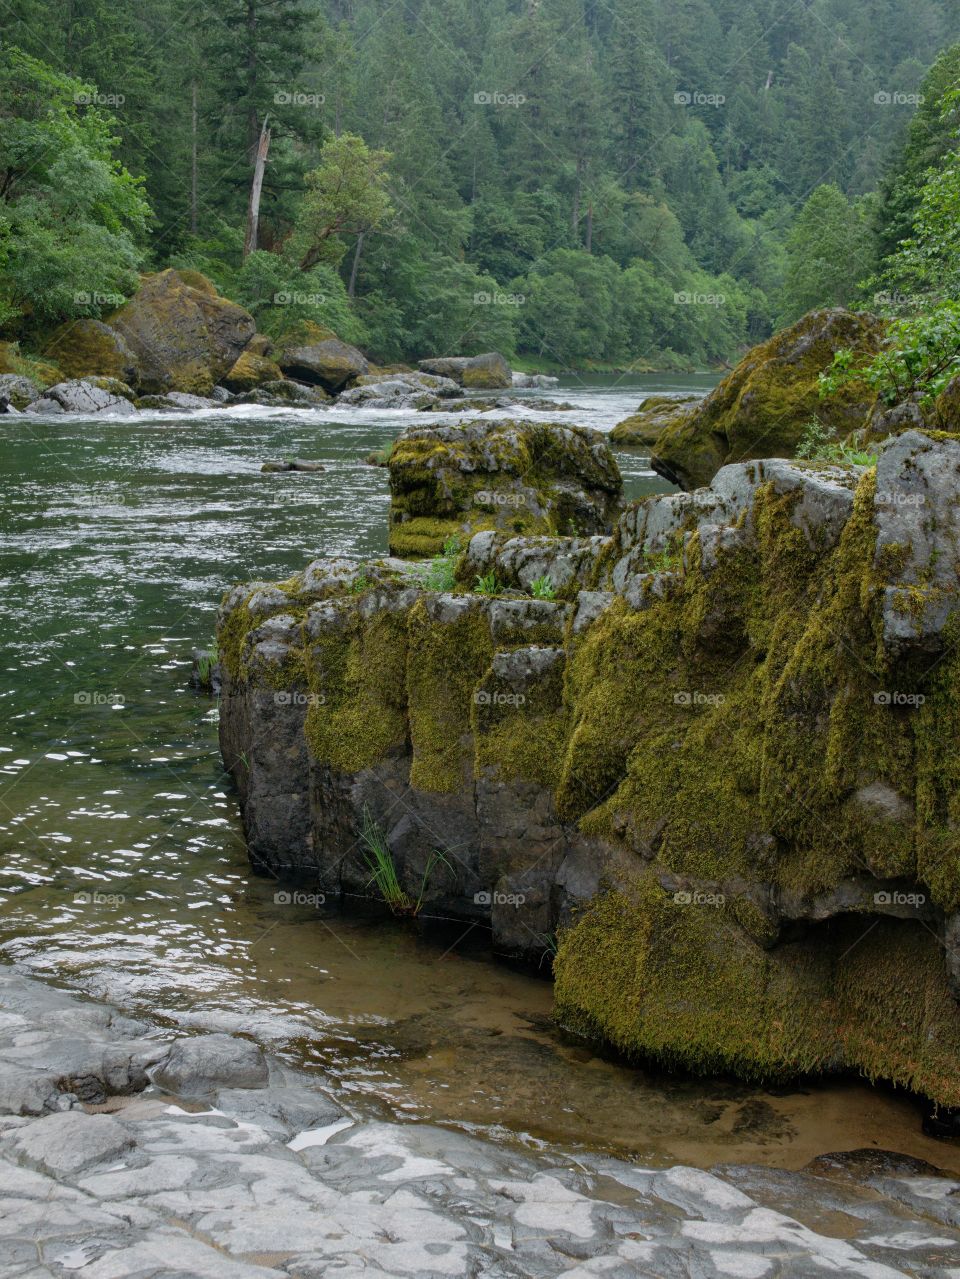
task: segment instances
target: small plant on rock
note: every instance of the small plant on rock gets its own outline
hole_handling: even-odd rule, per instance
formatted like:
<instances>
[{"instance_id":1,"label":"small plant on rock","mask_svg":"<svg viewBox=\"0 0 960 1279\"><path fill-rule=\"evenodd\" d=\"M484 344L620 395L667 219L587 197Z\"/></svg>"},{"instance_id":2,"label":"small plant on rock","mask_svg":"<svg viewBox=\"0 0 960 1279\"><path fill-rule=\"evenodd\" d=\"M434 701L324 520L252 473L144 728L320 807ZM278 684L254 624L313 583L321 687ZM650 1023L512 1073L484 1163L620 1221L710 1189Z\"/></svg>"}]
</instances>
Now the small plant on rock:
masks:
<instances>
[{"instance_id":1,"label":"small plant on rock","mask_svg":"<svg viewBox=\"0 0 960 1279\"><path fill-rule=\"evenodd\" d=\"M441 864L452 870L449 862L442 852L434 850L427 860L418 895L415 900L409 896L400 884L392 858L383 833L365 805L363 812L363 823L361 835L361 845L371 876L367 886L375 886L381 897L395 915L416 916L421 912L428 884L437 866Z\"/></svg>"},{"instance_id":2,"label":"small plant on rock","mask_svg":"<svg viewBox=\"0 0 960 1279\"><path fill-rule=\"evenodd\" d=\"M549 574L545 574L531 582L531 594L536 598L541 599L552 600L556 598L557 591Z\"/></svg>"},{"instance_id":3,"label":"small plant on rock","mask_svg":"<svg viewBox=\"0 0 960 1279\"><path fill-rule=\"evenodd\" d=\"M805 426L796 454L798 460L869 466L876 465L877 455L868 451L855 448L846 441L838 441L833 433L821 420L817 415L813 415Z\"/></svg>"},{"instance_id":4,"label":"small plant on rock","mask_svg":"<svg viewBox=\"0 0 960 1279\"><path fill-rule=\"evenodd\" d=\"M453 590L456 584L456 564L461 552L461 544L458 537L454 536L445 541L441 554L430 561L425 579L425 585L428 590L443 592Z\"/></svg>"},{"instance_id":5,"label":"small plant on rock","mask_svg":"<svg viewBox=\"0 0 960 1279\"><path fill-rule=\"evenodd\" d=\"M494 596L500 594L502 589L498 581L495 573L492 572L485 575L476 577L475 591L481 594Z\"/></svg>"}]
</instances>

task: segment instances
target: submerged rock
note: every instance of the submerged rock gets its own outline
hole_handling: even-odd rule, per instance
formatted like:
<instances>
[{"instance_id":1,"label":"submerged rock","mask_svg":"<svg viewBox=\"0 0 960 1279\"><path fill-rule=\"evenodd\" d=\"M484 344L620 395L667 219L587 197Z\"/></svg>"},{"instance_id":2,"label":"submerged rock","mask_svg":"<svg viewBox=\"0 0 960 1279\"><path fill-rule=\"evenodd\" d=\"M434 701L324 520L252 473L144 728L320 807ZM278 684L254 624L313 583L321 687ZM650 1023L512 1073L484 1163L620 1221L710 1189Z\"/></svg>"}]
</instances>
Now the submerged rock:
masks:
<instances>
[{"instance_id":1,"label":"submerged rock","mask_svg":"<svg viewBox=\"0 0 960 1279\"><path fill-rule=\"evenodd\" d=\"M870 316L835 309L812 312L795 324L752 350L725 380L689 415L684 414L669 422L655 442L651 464L657 472L687 491L709 483L721 466L754 458L794 456L804 430L814 415L843 437L864 424L876 397L865 385L853 384L824 400L819 393L819 374L830 366L837 351L847 347L859 355L874 355L879 349L883 331L881 322Z\"/></svg>"},{"instance_id":2,"label":"submerged rock","mask_svg":"<svg viewBox=\"0 0 960 1279\"><path fill-rule=\"evenodd\" d=\"M266 473L299 472L315 473L324 472L326 468L319 462L297 458L292 460L272 461L264 463L260 470Z\"/></svg>"},{"instance_id":3,"label":"submerged rock","mask_svg":"<svg viewBox=\"0 0 960 1279\"><path fill-rule=\"evenodd\" d=\"M390 550L392 554L421 556L439 553L450 537L465 537L484 527L529 534L608 531L619 508L623 482L604 435L586 428L507 420L408 428L395 442L389 458L391 494Z\"/></svg>"},{"instance_id":4,"label":"submerged rock","mask_svg":"<svg viewBox=\"0 0 960 1279\"><path fill-rule=\"evenodd\" d=\"M500 353L492 352L470 357L444 357L421 360L418 367L424 372L451 379L464 388L477 388L507 389L513 385L513 377L508 362Z\"/></svg>"},{"instance_id":5,"label":"submerged rock","mask_svg":"<svg viewBox=\"0 0 960 1279\"><path fill-rule=\"evenodd\" d=\"M319 560L280 588L254 583L232 590L217 625L224 668L221 751L238 784L251 858L275 871L305 873L328 894L369 892L370 872L357 845L366 820L376 822L405 892L417 896L429 866L425 898L437 912L488 924L495 948L539 962L556 948L557 1008L563 1024L639 1056L757 1079L850 1069L918 1091L947 1107L960 1107L960 967L955 958L960 915L957 821L960 775L952 765L960 690L960 530L960 440L913 430L886 442L874 469L772 460L724 466L709 489L650 498L625 510L611 535L529 538L495 527L473 535L450 580L433 590L391 565ZM431 504L481 483L483 457L505 457L527 437L508 435L414 435L418 492Z\"/></svg>"},{"instance_id":6,"label":"submerged rock","mask_svg":"<svg viewBox=\"0 0 960 1279\"><path fill-rule=\"evenodd\" d=\"M152 1071L152 1081L166 1091L188 1098L212 1096L220 1087L254 1089L266 1087L269 1076L267 1062L259 1045L225 1034L208 1034L178 1040Z\"/></svg>"}]
</instances>

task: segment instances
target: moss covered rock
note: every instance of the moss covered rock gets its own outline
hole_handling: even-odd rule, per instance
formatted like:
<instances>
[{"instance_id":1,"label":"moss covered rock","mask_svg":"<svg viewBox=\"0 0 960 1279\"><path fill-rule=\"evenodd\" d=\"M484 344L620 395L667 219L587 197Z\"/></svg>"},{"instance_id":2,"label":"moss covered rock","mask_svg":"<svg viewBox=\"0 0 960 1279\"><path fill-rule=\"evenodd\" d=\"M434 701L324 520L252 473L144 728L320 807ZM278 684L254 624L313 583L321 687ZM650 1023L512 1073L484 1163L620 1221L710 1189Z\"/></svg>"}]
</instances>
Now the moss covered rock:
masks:
<instances>
[{"instance_id":1,"label":"moss covered rock","mask_svg":"<svg viewBox=\"0 0 960 1279\"><path fill-rule=\"evenodd\" d=\"M139 370L137 388L143 394L161 394L169 390L207 396L234 365L256 331L253 317L243 308L219 296L212 284L198 273L168 270L145 277L133 298L107 318L107 325L122 337L137 360Z\"/></svg>"},{"instance_id":2,"label":"moss covered rock","mask_svg":"<svg viewBox=\"0 0 960 1279\"><path fill-rule=\"evenodd\" d=\"M222 385L232 392L241 393L262 385L284 380L279 365L265 355L256 353L249 348L243 351L233 366L222 378Z\"/></svg>"},{"instance_id":3,"label":"moss covered rock","mask_svg":"<svg viewBox=\"0 0 960 1279\"><path fill-rule=\"evenodd\" d=\"M283 334L275 343L273 357L285 375L292 379L319 386L332 395L356 382L358 378L369 373L370 367L366 357L356 348L340 340L331 330L309 322L302 322Z\"/></svg>"},{"instance_id":4,"label":"moss covered rock","mask_svg":"<svg viewBox=\"0 0 960 1279\"><path fill-rule=\"evenodd\" d=\"M484 527L526 534L601 532L609 529L617 513L623 482L604 436L586 428L513 421L491 422L480 421L458 425L408 428L395 443L389 459L391 494L390 548L393 555L422 556L437 554L450 537L465 538Z\"/></svg>"},{"instance_id":5,"label":"moss covered rock","mask_svg":"<svg viewBox=\"0 0 960 1279\"><path fill-rule=\"evenodd\" d=\"M636 413L625 419L614 428L610 436L611 443L623 446L650 447L666 429L678 427L687 420L702 397L691 394L678 395L659 395L648 397L642 402Z\"/></svg>"},{"instance_id":6,"label":"moss covered rock","mask_svg":"<svg viewBox=\"0 0 960 1279\"><path fill-rule=\"evenodd\" d=\"M139 381L138 361L121 333L98 319L85 318L65 323L54 332L45 347L45 358L55 362L68 379L89 379L96 376L113 378L130 386L136 386Z\"/></svg>"},{"instance_id":7,"label":"moss covered rock","mask_svg":"<svg viewBox=\"0 0 960 1279\"><path fill-rule=\"evenodd\" d=\"M652 466L660 474L688 491L708 484L722 465L753 458L794 456L805 427L814 414L843 437L864 424L875 398L868 388L855 383L827 399L820 398L818 379L839 349L848 348L864 356L878 352L883 328L876 318L836 309L813 312L753 350L693 413L669 423L653 445Z\"/></svg>"},{"instance_id":8,"label":"moss covered rock","mask_svg":"<svg viewBox=\"0 0 960 1279\"><path fill-rule=\"evenodd\" d=\"M42 389L63 380L63 374L56 364L35 356L24 354L16 342L0 342L0 374L26 377Z\"/></svg>"},{"instance_id":9,"label":"moss covered rock","mask_svg":"<svg viewBox=\"0 0 960 1279\"><path fill-rule=\"evenodd\" d=\"M558 932L557 1005L564 1023L639 1058L761 1080L845 1070L889 1080L951 1106L960 1106L960 761L960 437L910 430L884 444L876 468L761 460L723 467L709 489L650 498L625 510L611 535L580 538L511 536L493 529L475 534L463 557L457 591L431 591L400 562L318 561L288 582L238 586L223 603L218 630L225 679L220 731L225 761L238 780L251 855L274 868L307 872L330 892L363 892L370 879L356 845L368 813L378 825L403 885L416 894L433 849L448 856L428 895L444 912L489 924L497 948L540 961ZM466 589L478 572L496 581L492 596Z\"/></svg>"},{"instance_id":10,"label":"moss covered rock","mask_svg":"<svg viewBox=\"0 0 960 1279\"><path fill-rule=\"evenodd\" d=\"M509 389L513 384L511 368L505 358L500 353L492 352L470 357L444 357L422 360L418 364L423 372L454 380L462 387L478 389Z\"/></svg>"}]
</instances>

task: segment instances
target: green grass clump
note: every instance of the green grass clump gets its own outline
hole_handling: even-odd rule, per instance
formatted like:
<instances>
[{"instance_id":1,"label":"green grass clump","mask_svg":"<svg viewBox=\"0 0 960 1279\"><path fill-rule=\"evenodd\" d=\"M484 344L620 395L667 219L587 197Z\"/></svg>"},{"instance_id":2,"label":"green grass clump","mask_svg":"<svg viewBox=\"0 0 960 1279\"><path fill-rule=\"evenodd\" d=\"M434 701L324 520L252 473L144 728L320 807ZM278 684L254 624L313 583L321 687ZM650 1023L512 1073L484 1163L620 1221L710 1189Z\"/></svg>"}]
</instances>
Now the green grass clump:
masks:
<instances>
[{"instance_id":1,"label":"green grass clump","mask_svg":"<svg viewBox=\"0 0 960 1279\"><path fill-rule=\"evenodd\" d=\"M556 598L557 591L549 575L544 575L534 580L531 584L531 594L536 598L541 599L552 600Z\"/></svg>"},{"instance_id":2,"label":"green grass clump","mask_svg":"<svg viewBox=\"0 0 960 1279\"><path fill-rule=\"evenodd\" d=\"M430 561L424 583L429 591L446 592L454 589L456 582L456 563L462 549L459 537L453 536L445 541L441 554Z\"/></svg>"},{"instance_id":3,"label":"green grass clump","mask_svg":"<svg viewBox=\"0 0 960 1279\"><path fill-rule=\"evenodd\" d=\"M382 831L364 806L363 825L361 836L361 845L371 876L367 886L374 885L382 898L395 915L417 916L421 912L428 884L436 867L441 864L452 870L449 862L442 852L434 850L427 861L417 898L413 900L401 885Z\"/></svg>"}]
</instances>

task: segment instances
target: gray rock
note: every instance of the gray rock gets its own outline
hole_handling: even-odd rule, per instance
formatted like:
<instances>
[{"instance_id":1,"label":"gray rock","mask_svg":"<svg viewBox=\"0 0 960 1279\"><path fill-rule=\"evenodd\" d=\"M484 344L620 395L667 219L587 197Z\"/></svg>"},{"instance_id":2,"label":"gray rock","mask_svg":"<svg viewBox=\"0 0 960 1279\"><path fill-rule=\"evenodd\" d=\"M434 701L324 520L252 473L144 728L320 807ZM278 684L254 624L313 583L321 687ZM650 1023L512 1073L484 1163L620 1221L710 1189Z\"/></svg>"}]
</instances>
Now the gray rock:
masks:
<instances>
[{"instance_id":1,"label":"gray rock","mask_svg":"<svg viewBox=\"0 0 960 1279\"><path fill-rule=\"evenodd\" d=\"M359 377L369 372L369 363L358 349L336 338L330 338L312 343L282 346L275 354L276 361L284 373L292 379L320 386L329 393L336 393Z\"/></svg>"},{"instance_id":2,"label":"gray rock","mask_svg":"<svg viewBox=\"0 0 960 1279\"><path fill-rule=\"evenodd\" d=\"M60 383L47 389L42 398L35 400L30 406L30 412L39 415L66 413L89 415L131 416L137 411L126 397L101 388L88 381L77 380Z\"/></svg>"},{"instance_id":3,"label":"gray rock","mask_svg":"<svg viewBox=\"0 0 960 1279\"><path fill-rule=\"evenodd\" d=\"M268 1066L262 1050L250 1041L221 1034L211 1034L178 1040L152 1072L153 1083L167 1091L186 1097L209 1097L222 1087L253 1089L265 1087L269 1076Z\"/></svg>"},{"instance_id":4,"label":"gray rock","mask_svg":"<svg viewBox=\"0 0 960 1279\"><path fill-rule=\"evenodd\" d=\"M56 1178L69 1179L97 1165L122 1156L132 1149L135 1143L128 1130L109 1115L92 1115L74 1110L41 1118L15 1133L11 1142L12 1150L17 1161Z\"/></svg>"},{"instance_id":5,"label":"gray rock","mask_svg":"<svg viewBox=\"0 0 960 1279\"><path fill-rule=\"evenodd\" d=\"M2 374L0 378L0 400L5 401L9 408L22 411L39 398L42 393L41 388L30 377L14 374Z\"/></svg>"},{"instance_id":6,"label":"gray rock","mask_svg":"<svg viewBox=\"0 0 960 1279\"><path fill-rule=\"evenodd\" d=\"M506 359L498 353L493 352L471 357L444 357L428 359L419 361L419 368L424 372L451 379L461 386L469 388L508 388L512 386L512 373Z\"/></svg>"},{"instance_id":7,"label":"gray rock","mask_svg":"<svg viewBox=\"0 0 960 1279\"><path fill-rule=\"evenodd\" d=\"M519 389L530 389L534 388L545 389L556 388L559 384L559 378L547 375L523 373L514 371L512 375L512 386Z\"/></svg>"}]
</instances>

